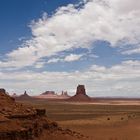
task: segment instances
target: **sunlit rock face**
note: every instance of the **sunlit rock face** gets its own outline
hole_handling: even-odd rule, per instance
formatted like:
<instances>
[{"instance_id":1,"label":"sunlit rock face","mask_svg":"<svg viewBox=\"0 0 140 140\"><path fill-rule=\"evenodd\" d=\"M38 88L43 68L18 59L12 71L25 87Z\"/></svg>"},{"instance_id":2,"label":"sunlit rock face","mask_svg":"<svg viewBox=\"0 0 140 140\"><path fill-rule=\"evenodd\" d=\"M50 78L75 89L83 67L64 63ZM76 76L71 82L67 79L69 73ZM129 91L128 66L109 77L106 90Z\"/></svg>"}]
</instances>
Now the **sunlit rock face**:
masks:
<instances>
[{"instance_id":1,"label":"sunlit rock face","mask_svg":"<svg viewBox=\"0 0 140 140\"><path fill-rule=\"evenodd\" d=\"M86 94L86 90L84 85L78 85L77 87L76 94L67 100L70 100L68 101L79 102L90 102L91 100L91 98Z\"/></svg>"},{"instance_id":2,"label":"sunlit rock face","mask_svg":"<svg viewBox=\"0 0 140 140\"><path fill-rule=\"evenodd\" d=\"M76 94L79 95L77 94L82 94L86 95L86 93L85 86L83 85L78 85L77 88Z\"/></svg>"}]
</instances>

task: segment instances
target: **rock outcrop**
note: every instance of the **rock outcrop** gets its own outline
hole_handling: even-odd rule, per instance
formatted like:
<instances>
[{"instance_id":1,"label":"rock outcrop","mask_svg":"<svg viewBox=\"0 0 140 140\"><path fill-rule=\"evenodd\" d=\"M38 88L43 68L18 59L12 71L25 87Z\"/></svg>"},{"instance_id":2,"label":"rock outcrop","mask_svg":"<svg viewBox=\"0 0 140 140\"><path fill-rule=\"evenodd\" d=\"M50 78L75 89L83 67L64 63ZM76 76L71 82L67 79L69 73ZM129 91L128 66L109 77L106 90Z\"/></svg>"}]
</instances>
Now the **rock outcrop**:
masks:
<instances>
[{"instance_id":1,"label":"rock outcrop","mask_svg":"<svg viewBox=\"0 0 140 140\"><path fill-rule=\"evenodd\" d=\"M68 101L81 102L87 102L91 101L91 99L86 93L85 86L83 85L78 85L77 87L76 94L69 99L68 100Z\"/></svg>"},{"instance_id":2,"label":"rock outcrop","mask_svg":"<svg viewBox=\"0 0 140 140\"><path fill-rule=\"evenodd\" d=\"M66 99L70 98L70 97L67 92L68 91L62 91L61 95L59 95L59 98Z\"/></svg>"},{"instance_id":3,"label":"rock outcrop","mask_svg":"<svg viewBox=\"0 0 140 140\"><path fill-rule=\"evenodd\" d=\"M85 86L83 85L78 85L77 88L76 95L82 95L80 94L85 95L86 95L86 93Z\"/></svg>"},{"instance_id":4,"label":"rock outcrop","mask_svg":"<svg viewBox=\"0 0 140 140\"><path fill-rule=\"evenodd\" d=\"M54 91L47 91L41 94L42 95L56 95Z\"/></svg>"},{"instance_id":5,"label":"rock outcrop","mask_svg":"<svg viewBox=\"0 0 140 140\"><path fill-rule=\"evenodd\" d=\"M6 94L6 92L4 89L0 89L0 140L25 140L32 139L37 136L42 132L44 123L47 123L47 120L45 120L45 113L43 114L44 116L39 117L40 111L30 106L26 106L15 102L14 98L13 98Z\"/></svg>"},{"instance_id":6,"label":"rock outcrop","mask_svg":"<svg viewBox=\"0 0 140 140\"><path fill-rule=\"evenodd\" d=\"M23 94L19 96L13 97L17 100L28 100L32 99L32 97L28 95L26 91L25 90L24 94Z\"/></svg>"},{"instance_id":7,"label":"rock outcrop","mask_svg":"<svg viewBox=\"0 0 140 140\"><path fill-rule=\"evenodd\" d=\"M53 91L47 91L43 93L38 96L34 96L34 98L45 99L46 99L50 100L48 99L53 100L58 100L61 99L59 100L66 99L70 98L70 97L67 93L67 92L62 91L61 95L58 94Z\"/></svg>"},{"instance_id":8,"label":"rock outcrop","mask_svg":"<svg viewBox=\"0 0 140 140\"><path fill-rule=\"evenodd\" d=\"M44 93L40 94L40 95L35 97L35 98L46 99L55 99L59 96L53 91L45 91Z\"/></svg>"},{"instance_id":9,"label":"rock outcrop","mask_svg":"<svg viewBox=\"0 0 140 140\"><path fill-rule=\"evenodd\" d=\"M6 93L5 89L0 89L0 94L5 94Z\"/></svg>"}]
</instances>

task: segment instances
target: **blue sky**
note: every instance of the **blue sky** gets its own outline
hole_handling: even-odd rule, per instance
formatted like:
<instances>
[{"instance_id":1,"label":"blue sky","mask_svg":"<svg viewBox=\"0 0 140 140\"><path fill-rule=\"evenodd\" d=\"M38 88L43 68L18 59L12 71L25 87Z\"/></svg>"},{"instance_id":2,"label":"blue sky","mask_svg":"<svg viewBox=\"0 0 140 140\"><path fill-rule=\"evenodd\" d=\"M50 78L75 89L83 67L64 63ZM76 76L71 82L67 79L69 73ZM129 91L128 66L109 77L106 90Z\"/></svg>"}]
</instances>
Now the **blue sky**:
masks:
<instances>
[{"instance_id":1,"label":"blue sky","mask_svg":"<svg viewBox=\"0 0 140 140\"><path fill-rule=\"evenodd\" d=\"M39 94L46 90L54 90L59 93L63 90L67 90L69 94L73 95L78 84L84 84L87 88L87 93L91 96L108 96L139 97L140 90L139 86L140 82L140 35L140 3L135 0L115 0L112 2L108 0L89 1L87 0L32 0L15 0L11 1L7 0L0 0L0 19L1 17L0 26L0 86L6 88L8 92L12 93L15 92L18 94L22 93L26 89L31 95Z\"/></svg>"},{"instance_id":2,"label":"blue sky","mask_svg":"<svg viewBox=\"0 0 140 140\"><path fill-rule=\"evenodd\" d=\"M0 47L0 51L3 53L10 51L13 49L17 48L21 43L19 40L19 38L25 37L26 38L30 38L31 36L31 32L29 27L28 29L28 24L30 24L31 20L37 19L42 16L43 13L46 12L50 15L55 11L58 7L66 5L70 3L76 3L79 1L75 0L67 0L69 1L63 0L54 1L50 0L24 0L26 1L20 0L15 0L11 1L7 0L1 0L0 3L0 15L1 19L0 26L0 31L4 34L0 34L0 38L1 46L5 46L4 47Z\"/></svg>"}]
</instances>

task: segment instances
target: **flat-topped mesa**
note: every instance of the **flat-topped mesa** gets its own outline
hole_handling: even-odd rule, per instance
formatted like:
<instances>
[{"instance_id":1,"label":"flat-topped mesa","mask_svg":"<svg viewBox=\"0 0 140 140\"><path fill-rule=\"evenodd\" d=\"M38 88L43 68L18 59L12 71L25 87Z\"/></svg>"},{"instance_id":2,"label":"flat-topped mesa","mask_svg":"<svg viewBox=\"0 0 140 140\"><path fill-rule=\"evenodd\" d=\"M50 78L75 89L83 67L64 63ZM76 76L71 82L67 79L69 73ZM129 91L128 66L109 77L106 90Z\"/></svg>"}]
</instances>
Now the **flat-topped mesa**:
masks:
<instances>
[{"instance_id":1,"label":"flat-topped mesa","mask_svg":"<svg viewBox=\"0 0 140 140\"><path fill-rule=\"evenodd\" d=\"M41 94L42 95L56 95L55 91L47 91Z\"/></svg>"},{"instance_id":2,"label":"flat-topped mesa","mask_svg":"<svg viewBox=\"0 0 140 140\"><path fill-rule=\"evenodd\" d=\"M82 94L86 95L86 93L85 86L83 85L78 85L77 88L76 94L79 95L77 94Z\"/></svg>"}]
</instances>

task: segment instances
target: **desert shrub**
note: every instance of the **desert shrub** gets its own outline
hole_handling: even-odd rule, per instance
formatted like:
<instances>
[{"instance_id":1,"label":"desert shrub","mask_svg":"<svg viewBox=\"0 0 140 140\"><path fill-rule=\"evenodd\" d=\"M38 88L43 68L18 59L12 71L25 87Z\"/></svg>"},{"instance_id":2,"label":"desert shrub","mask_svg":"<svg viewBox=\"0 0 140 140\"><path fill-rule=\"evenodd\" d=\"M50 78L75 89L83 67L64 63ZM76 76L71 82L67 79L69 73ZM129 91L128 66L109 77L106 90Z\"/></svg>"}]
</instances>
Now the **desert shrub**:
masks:
<instances>
[{"instance_id":1,"label":"desert shrub","mask_svg":"<svg viewBox=\"0 0 140 140\"><path fill-rule=\"evenodd\" d=\"M110 118L107 118L107 120L110 120Z\"/></svg>"},{"instance_id":2,"label":"desert shrub","mask_svg":"<svg viewBox=\"0 0 140 140\"><path fill-rule=\"evenodd\" d=\"M124 120L123 116L122 118L121 116L121 120Z\"/></svg>"}]
</instances>

